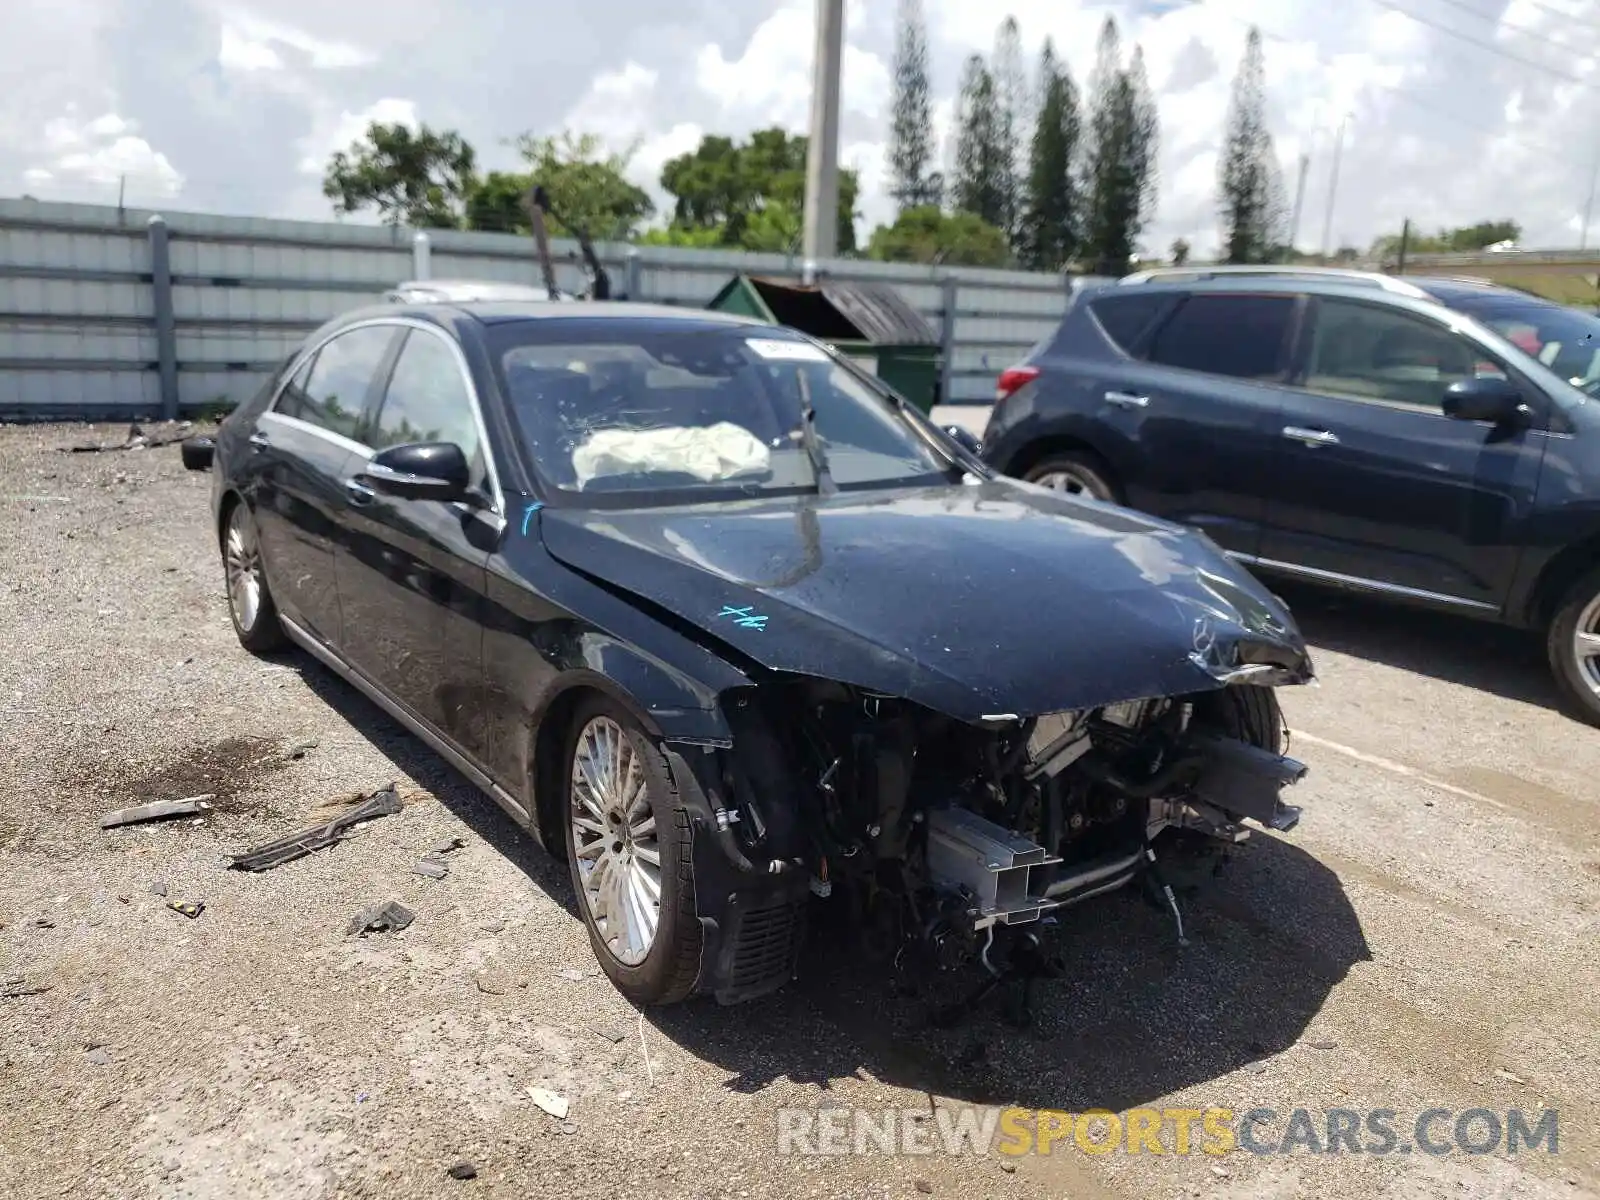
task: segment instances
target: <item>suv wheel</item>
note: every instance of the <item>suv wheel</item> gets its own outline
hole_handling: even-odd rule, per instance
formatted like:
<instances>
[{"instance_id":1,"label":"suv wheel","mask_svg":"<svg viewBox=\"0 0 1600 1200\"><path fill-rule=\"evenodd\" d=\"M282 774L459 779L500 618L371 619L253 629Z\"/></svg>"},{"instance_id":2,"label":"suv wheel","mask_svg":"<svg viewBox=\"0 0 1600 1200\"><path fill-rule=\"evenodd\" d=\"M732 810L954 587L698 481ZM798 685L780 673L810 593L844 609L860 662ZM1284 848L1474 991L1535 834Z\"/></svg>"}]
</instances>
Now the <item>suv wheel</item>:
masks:
<instances>
[{"instance_id":1,"label":"suv wheel","mask_svg":"<svg viewBox=\"0 0 1600 1200\"><path fill-rule=\"evenodd\" d=\"M1082 452L1064 452L1047 456L1029 467L1021 476L1024 480L1050 489L1112 503L1121 503L1118 491L1110 470L1097 456Z\"/></svg>"},{"instance_id":2,"label":"suv wheel","mask_svg":"<svg viewBox=\"0 0 1600 1200\"><path fill-rule=\"evenodd\" d=\"M1600 725L1600 568L1589 572L1569 589L1560 602L1548 632L1547 649L1552 670L1565 696L1579 716L1591 724Z\"/></svg>"}]
</instances>

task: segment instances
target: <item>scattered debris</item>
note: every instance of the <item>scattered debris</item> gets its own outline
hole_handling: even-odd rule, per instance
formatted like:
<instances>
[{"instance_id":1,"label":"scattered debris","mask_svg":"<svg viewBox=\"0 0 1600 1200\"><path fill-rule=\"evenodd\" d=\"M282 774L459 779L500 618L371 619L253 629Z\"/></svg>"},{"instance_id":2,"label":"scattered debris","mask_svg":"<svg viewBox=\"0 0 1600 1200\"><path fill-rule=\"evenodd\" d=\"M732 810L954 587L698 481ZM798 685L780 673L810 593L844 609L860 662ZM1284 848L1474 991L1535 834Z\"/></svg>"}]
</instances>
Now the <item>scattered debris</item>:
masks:
<instances>
[{"instance_id":1,"label":"scattered debris","mask_svg":"<svg viewBox=\"0 0 1600 1200\"><path fill-rule=\"evenodd\" d=\"M915 1179L913 1185L918 1192L924 1194L932 1194L933 1188L930 1182L924 1179Z\"/></svg>"},{"instance_id":2,"label":"scattered debris","mask_svg":"<svg viewBox=\"0 0 1600 1200\"><path fill-rule=\"evenodd\" d=\"M55 925L54 921L47 917L39 917L34 921L35 927L46 929L54 929Z\"/></svg>"},{"instance_id":3,"label":"scattered debris","mask_svg":"<svg viewBox=\"0 0 1600 1200\"><path fill-rule=\"evenodd\" d=\"M210 812L213 807L211 803L216 797L213 792L180 800L155 802L123 809L105 814L101 819L101 828L106 829L184 816L202 815Z\"/></svg>"},{"instance_id":4,"label":"scattered debris","mask_svg":"<svg viewBox=\"0 0 1600 1200\"><path fill-rule=\"evenodd\" d=\"M1212 1173L1220 1178L1228 1178L1231 1174L1229 1170L1219 1165L1213 1165L1211 1169Z\"/></svg>"},{"instance_id":5,"label":"scattered debris","mask_svg":"<svg viewBox=\"0 0 1600 1200\"><path fill-rule=\"evenodd\" d=\"M96 1045L89 1048L87 1052L87 1061L93 1065L100 1066L110 1065L112 1061L109 1051L103 1046Z\"/></svg>"},{"instance_id":6,"label":"scattered debris","mask_svg":"<svg viewBox=\"0 0 1600 1200\"><path fill-rule=\"evenodd\" d=\"M364 936L368 933L405 930L415 920L415 914L397 901L390 901L385 903L371 906L359 913L349 924L346 936Z\"/></svg>"},{"instance_id":7,"label":"scattered debris","mask_svg":"<svg viewBox=\"0 0 1600 1200\"><path fill-rule=\"evenodd\" d=\"M131 424L123 442L115 444L102 444L96 443L80 444L62 448L68 452L78 453L105 452L155 448L176 444L184 441L190 436L189 431L192 423L184 422L180 425L181 432L172 435L153 437L148 436L137 423Z\"/></svg>"},{"instance_id":8,"label":"scattered debris","mask_svg":"<svg viewBox=\"0 0 1600 1200\"><path fill-rule=\"evenodd\" d=\"M1337 1047L1337 1042L1329 1040L1319 1040L1306 1043L1308 1047L1315 1050L1324 1051L1331 1050Z\"/></svg>"},{"instance_id":9,"label":"scattered debris","mask_svg":"<svg viewBox=\"0 0 1600 1200\"><path fill-rule=\"evenodd\" d=\"M445 855L464 848L466 844L465 840L459 837L452 837L439 843L434 846L432 853L436 855Z\"/></svg>"},{"instance_id":10,"label":"scattered debris","mask_svg":"<svg viewBox=\"0 0 1600 1200\"><path fill-rule=\"evenodd\" d=\"M462 1181L474 1179L477 1175L477 1169L470 1161L462 1160L448 1168L447 1174L450 1178Z\"/></svg>"},{"instance_id":11,"label":"scattered debris","mask_svg":"<svg viewBox=\"0 0 1600 1200\"><path fill-rule=\"evenodd\" d=\"M650 1086L653 1088L655 1082L653 1070L645 1035L645 1027L642 1010L638 1015L638 1033Z\"/></svg>"},{"instance_id":12,"label":"scattered debris","mask_svg":"<svg viewBox=\"0 0 1600 1200\"><path fill-rule=\"evenodd\" d=\"M318 747L318 741L314 739L297 743L288 750L288 759L296 761L301 760L311 751Z\"/></svg>"},{"instance_id":13,"label":"scattered debris","mask_svg":"<svg viewBox=\"0 0 1600 1200\"><path fill-rule=\"evenodd\" d=\"M117 898L119 902L126 905L131 903L131 895L127 894L119 894Z\"/></svg>"},{"instance_id":14,"label":"scattered debris","mask_svg":"<svg viewBox=\"0 0 1600 1200\"><path fill-rule=\"evenodd\" d=\"M161 897L165 897L169 894L167 885L164 881L156 880L150 884L148 890L151 895Z\"/></svg>"},{"instance_id":15,"label":"scattered debris","mask_svg":"<svg viewBox=\"0 0 1600 1200\"><path fill-rule=\"evenodd\" d=\"M1001 1161L1000 1166L1001 1171L1008 1174L1014 1174L1017 1168L1015 1163L1007 1161Z\"/></svg>"},{"instance_id":16,"label":"scattered debris","mask_svg":"<svg viewBox=\"0 0 1600 1200\"><path fill-rule=\"evenodd\" d=\"M569 1121L561 1123L558 1127L563 1134L568 1135L572 1135L578 1133L578 1126L572 1122Z\"/></svg>"},{"instance_id":17,"label":"scattered debris","mask_svg":"<svg viewBox=\"0 0 1600 1200\"><path fill-rule=\"evenodd\" d=\"M613 1029L601 1028L593 1028L593 1031L599 1036L614 1044L620 1044L627 1036L625 1032Z\"/></svg>"},{"instance_id":18,"label":"scattered debris","mask_svg":"<svg viewBox=\"0 0 1600 1200\"><path fill-rule=\"evenodd\" d=\"M497 934L501 932L505 929L507 924L505 920L501 919L497 919L482 923L479 927L481 931L492 934Z\"/></svg>"},{"instance_id":19,"label":"scattered debris","mask_svg":"<svg viewBox=\"0 0 1600 1200\"><path fill-rule=\"evenodd\" d=\"M439 880L445 879L449 874L449 867L443 860L435 855L429 855L416 862L411 870L413 874Z\"/></svg>"},{"instance_id":20,"label":"scattered debris","mask_svg":"<svg viewBox=\"0 0 1600 1200\"><path fill-rule=\"evenodd\" d=\"M1527 1084L1527 1080L1504 1068L1496 1068L1495 1072L1496 1076L1504 1080L1517 1084Z\"/></svg>"},{"instance_id":21,"label":"scattered debris","mask_svg":"<svg viewBox=\"0 0 1600 1200\"><path fill-rule=\"evenodd\" d=\"M355 825L379 817L399 813L403 807L395 785L391 783L325 824L302 830L232 857L230 868L254 872L271 869L332 845L344 838Z\"/></svg>"},{"instance_id":22,"label":"scattered debris","mask_svg":"<svg viewBox=\"0 0 1600 1200\"><path fill-rule=\"evenodd\" d=\"M512 986L510 978L502 971L491 969L478 973L475 977L475 982L478 990L483 993L491 995L506 995Z\"/></svg>"},{"instance_id":23,"label":"scattered debris","mask_svg":"<svg viewBox=\"0 0 1600 1200\"><path fill-rule=\"evenodd\" d=\"M559 976L566 980L575 982L582 981L585 977L584 973L580 970L573 968L566 968L559 972Z\"/></svg>"},{"instance_id":24,"label":"scattered debris","mask_svg":"<svg viewBox=\"0 0 1600 1200\"><path fill-rule=\"evenodd\" d=\"M562 1121L566 1119L569 1109L569 1103L566 1098L548 1089L530 1086L527 1090L529 1096L540 1109L557 1120Z\"/></svg>"},{"instance_id":25,"label":"scattered debris","mask_svg":"<svg viewBox=\"0 0 1600 1200\"><path fill-rule=\"evenodd\" d=\"M46 993L52 990L53 985L48 983L38 983L30 984L22 975L14 975L0 980L0 999L11 999Z\"/></svg>"},{"instance_id":26,"label":"scattered debris","mask_svg":"<svg viewBox=\"0 0 1600 1200\"><path fill-rule=\"evenodd\" d=\"M165 907L192 920L198 918L203 912L206 906L204 901L187 902L179 901L169 901Z\"/></svg>"}]
</instances>

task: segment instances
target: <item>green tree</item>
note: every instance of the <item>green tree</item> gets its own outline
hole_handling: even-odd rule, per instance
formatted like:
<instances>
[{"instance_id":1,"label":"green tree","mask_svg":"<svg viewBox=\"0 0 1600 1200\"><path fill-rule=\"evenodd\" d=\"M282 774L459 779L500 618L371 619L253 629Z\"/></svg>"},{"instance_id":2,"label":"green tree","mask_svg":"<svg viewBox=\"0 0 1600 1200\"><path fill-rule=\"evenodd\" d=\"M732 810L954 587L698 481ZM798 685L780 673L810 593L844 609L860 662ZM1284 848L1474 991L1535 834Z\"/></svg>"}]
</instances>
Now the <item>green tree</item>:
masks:
<instances>
[{"instance_id":1,"label":"green tree","mask_svg":"<svg viewBox=\"0 0 1600 1200\"><path fill-rule=\"evenodd\" d=\"M475 230L528 233L531 229L527 198L535 181L544 186L557 216L546 221L551 236L572 236L581 227L595 240L625 240L634 236L640 224L655 212L650 195L625 177L632 153L608 153L600 139L591 134L576 135L567 132L554 136L537 137L526 133L514 142L527 169L515 172L493 172L473 182L466 200L466 222Z\"/></svg>"},{"instance_id":2,"label":"green tree","mask_svg":"<svg viewBox=\"0 0 1600 1200\"><path fill-rule=\"evenodd\" d=\"M1226 120L1223 151L1219 163L1219 208L1223 226L1224 260L1231 264L1263 263L1274 260L1286 235L1282 177L1265 118L1265 79L1260 31L1252 27L1247 36L1245 51L1233 83Z\"/></svg>"},{"instance_id":3,"label":"green tree","mask_svg":"<svg viewBox=\"0 0 1600 1200\"><path fill-rule=\"evenodd\" d=\"M1023 64L1020 27L1014 16L1007 16L998 28L990 68L994 84L1002 157L998 177L1005 204L1005 220L1002 226L1015 243L1019 233L1024 201L1023 177L1024 165L1023 146L1031 136L1029 117L1031 102Z\"/></svg>"},{"instance_id":4,"label":"green tree","mask_svg":"<svg viewBox=\"0 0 1600 1200\"><path fill-rule=\"evenodd\" d=\"M1079 137L1080 121L1076 89L1063 64L1057 61L1052 42L1047 38L1041 54L1038 89L1042 100L1031 142L1028 173L1017 243L1019 256L1024 265L1035 270L1058 270L1077 255L1081 234L1078 196L1072 168Z\"/></svg>"},{"instance_id":5,"label":"green tree","mask_svg":"<svg viewBox=\"0 0 1600 1200\"><path fill-rule=\"evenodd\" d=\"M1407 244L1408 253L1470 253L1504 241L1519 241L1522 234L1521 225L1510 219L1481 221L1471 226L1442 229L1435 235L1425 235L1414 229ZM1401 240L1399 232L1377 238L1372 249L1379 255L1393 255L1398 253Z\"/></svg>"},{"instance_id":6,"label":"green tree","mask_svg":"<svg viewBox=\"0 0 1600 1200\"><path fill-rule=\"evenodd\" d=\"M969 56L965 65L957 115L956 169L952 196L955 209L975 214L994 227L1009 230L1008 160L1003 136L1002 119L992 75L980 56Z\"/></svg>"},{"instance_id":7,"label":"green tree","mask_svg":"<svg viewBox=\"0 0 1600 1200\"><path fill-rule=\"evenodd\" d=\"M1107 16L1099 36L1095 67L1090 79L1088 113L1079 185L1083 201L1083 248L1097 274L1120 275L1127 273L1141 231L1154 212L1157 178L1155 169L1159 135L1155 104L1145 73L1142 53L1136 48L1128 68L1122 68L1120 38L1114 19Z\"/></svg>"},{"instance_id":8,"label":"green tree","mask_svg":"<svg viewBox=\"0 0 1600 1200\"><path fill-rule=\"evenodd\" d=\"M943 177L933 169L934 150L931 120L927 36L922 0L900 0L894 58L894 93L889 153L891 193L900 210L942 203Z\"/></svg>"},{"instance_id":9,"label":"green tree","mask_svg":"<svg viewBox=\"0 0 1600 1200\"><path fill-rule=\"evenodd\" d=\"M346 214L374 207L387 225L446 228L461 225L464 202L471 186L476 159L474 150L456 131L435 131L423 123L414 130L403 123L372 122L363 138L331 156L324 175L322 193L334 202L335 213Z\"/></svg>"},{"instance_id":10,"label":"green tree","mask_svg":"<svg viewBox=\"0 0 1600 1200\"><path fill-rule=\"evenodd\" d=\"M882 261L996 267L1010 265L1011 253L1004 232L969 212L944 213L937 205L925 205L901 211L893 224L876 227L869 240L868 257Z\"/></svg>"},{"instance_id":11,"label":"green tree","mask_svg":"<svg viewBox=\"0 0 1600 1200\"><path fill-rule=\"evenodd\" d=\"M706 245L705 231L715 231L714 246L789 253L798 249L803 220L807 139L776 127L754 132L745 145L721 136L706 136L696 150L668 161L662 170L661 185L675 200L672 223L656 240L668 244ZM855 251L855 223L859 181L855 171L840 170L838 246L842 254Z\"/></svg>"}]
</instances>

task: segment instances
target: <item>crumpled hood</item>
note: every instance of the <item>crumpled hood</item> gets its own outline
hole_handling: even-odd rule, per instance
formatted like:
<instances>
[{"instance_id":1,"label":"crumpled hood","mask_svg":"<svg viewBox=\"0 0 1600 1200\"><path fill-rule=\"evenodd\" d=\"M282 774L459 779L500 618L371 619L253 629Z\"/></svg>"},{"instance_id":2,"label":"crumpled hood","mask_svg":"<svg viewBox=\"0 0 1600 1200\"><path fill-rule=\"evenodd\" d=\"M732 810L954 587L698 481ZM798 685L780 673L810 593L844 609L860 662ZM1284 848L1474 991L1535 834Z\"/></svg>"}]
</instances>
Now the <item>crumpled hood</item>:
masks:
<instances>
[{"instance_id":1,"label":"crumpled hood","mask_svg":"<svg viewBox=\"0 0 1600 1200\"><path fill-rule=\"evenodd\" d=\"M1201 535L1135 513L1000 479L973 486L762 499L732 503L620 510L545 509L540 518L548 552L565 564L669 611L769 669L827 678L911 700L964 720L1000 714L1031 715L1213 689L1240 665L1280 667L1295 682L1312 677L1304 642L1288 612L1269 592Z\"/></svg>"}]
</instances>

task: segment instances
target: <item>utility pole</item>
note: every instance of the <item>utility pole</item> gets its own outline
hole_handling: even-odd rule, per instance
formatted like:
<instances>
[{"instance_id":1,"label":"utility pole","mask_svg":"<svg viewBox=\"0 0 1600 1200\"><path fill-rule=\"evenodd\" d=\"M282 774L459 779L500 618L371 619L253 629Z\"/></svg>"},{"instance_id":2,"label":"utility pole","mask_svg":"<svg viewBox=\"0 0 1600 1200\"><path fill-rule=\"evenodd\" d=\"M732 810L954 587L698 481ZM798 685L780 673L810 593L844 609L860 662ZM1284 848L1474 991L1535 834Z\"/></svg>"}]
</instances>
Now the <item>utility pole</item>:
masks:
<instances>
[{"instance_id":1,"label":"utility pole","mask_svg":"<svg viewBox=\"0 0 1600 1200\"><path fill-rule=\"evenodd\" d=\"M1582 221L1579 250L1587 249L1587 241L1596 195L1596 186L1600 179L1600 151L1597 151L1595 162L1591 175L1589 188Z\"/></svg>"},{"instance_id":2,"label":"utility pole","mask_svg":"<svg viewBox=\"0 0 1600 1200\"><path fill-rule=\"evenodd\" d=\"M1341 119L1336 136L1332 160L1322 242L1322 256L1325 260L1330 257L1333 221L1342 149L1348 117Z\"/></svg>"},{"instance_id":3,"label":"utility pole","mask_svg":"<svg viewBox=\"0 0 1600 1200\"><path fill-rule=\"evenodd\" d=\"M844 0L816 0L816 44L813 71L813 94L808 146L802 251L807 277L813 276L817 262L837 255L839 190L838 147L844 16Z\"/></svg>"},{"instance_id":4,"label":"utility pole","mask_svg":"<svg viewBox=\"0 0 1600 1200\"><path fill-rule=\"evenodd\" d=\"M1398 261L1396 274L1400 275L1404 274L1409 246L1411 226L1408 217L1403 222L1398 252Z\"/></svg>"},{"instance_id":5,"label":"utility pole","mask_svg":"<svg viewBox=\"0 0 1600 1200\"><path fill-rule=\"evenodd\" d=\"M1302 214L1304 196L1310 162L1309 153L1303 153L1299 156L1298 177L1292 211L1291 222L1287 240L1291 255L1295 252L1297 236Z\"/></svg>"}]
</instances>

